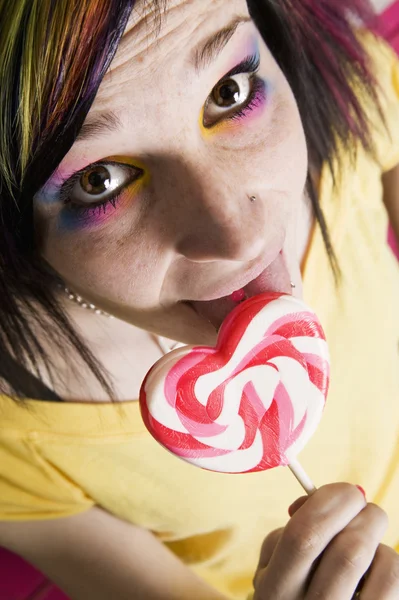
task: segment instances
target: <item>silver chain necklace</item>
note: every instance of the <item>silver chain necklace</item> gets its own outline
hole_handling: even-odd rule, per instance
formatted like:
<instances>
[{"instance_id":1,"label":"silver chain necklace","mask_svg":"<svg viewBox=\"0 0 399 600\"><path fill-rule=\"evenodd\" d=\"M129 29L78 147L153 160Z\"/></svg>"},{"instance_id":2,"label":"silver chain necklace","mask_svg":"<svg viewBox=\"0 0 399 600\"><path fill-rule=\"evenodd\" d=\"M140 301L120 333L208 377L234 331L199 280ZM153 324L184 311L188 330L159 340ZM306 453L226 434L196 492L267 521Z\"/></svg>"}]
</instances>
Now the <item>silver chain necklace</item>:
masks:
<instances>
[{"instance_id":1,"label":"silver chain necklace","mask_svg":"<svg viewBox=\"0 0 399 600\"><path fill-rule=\"evenodd\" d=\"M82 308L94 312L95 314L103 316L108 318L113 319L114 317L108 313L98 308L93 304L86 301L80 295L76 294L67 287L63 286L59 286L64 292L67 296L69 300L80 306Z\"/></svg>"},{"instance_id":2,"label":"silver chain necklace","mask_svg":"<svg viewBox=\"0 0 399 600\"><path fill-rule=\"evenodd\" d=\"M93 304L87 301L79 295L75 293L66 286L60 285L59 287L63 291L70 301L78 305L82 308L91 311L95 314L101 316L111 319L115 318L108 313L98 308ZM172 344L167 343L165 338L159 336L151 333L149 334L164 354L168 353L172 350L176 348L185 346L186 345L179 342L172 342Z\"/></svg>"}]
</instances>

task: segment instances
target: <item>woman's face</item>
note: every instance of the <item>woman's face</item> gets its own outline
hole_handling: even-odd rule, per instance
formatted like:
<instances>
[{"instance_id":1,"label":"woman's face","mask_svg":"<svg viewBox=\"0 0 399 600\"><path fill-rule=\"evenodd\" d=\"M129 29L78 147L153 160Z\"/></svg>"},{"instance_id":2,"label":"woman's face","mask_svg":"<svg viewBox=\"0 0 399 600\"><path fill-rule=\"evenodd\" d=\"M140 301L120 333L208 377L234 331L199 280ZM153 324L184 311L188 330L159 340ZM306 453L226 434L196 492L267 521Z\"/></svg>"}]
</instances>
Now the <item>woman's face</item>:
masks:
<instances>
[{"instance_id":1,"label":"woman's face","mask_svg":"<svg viewBox=\"0 0 399 600\"><path fill-rule=\"evenodd\" d=\"M304 187L307 173L307 153L305 139L296 103L286 80L249 17L245 0L170 0L159 32L155 32L152 10L134 11L109 72L104 79L80 136L52 178L34 199L42 254L69 286L102 309L138 327L190 343L210 342L224 317L236 303L230 296L241 289L248 296L270 289L291 293L290 280L300 286L298 239L301 235Z\"/></svg>"}]
</instances>

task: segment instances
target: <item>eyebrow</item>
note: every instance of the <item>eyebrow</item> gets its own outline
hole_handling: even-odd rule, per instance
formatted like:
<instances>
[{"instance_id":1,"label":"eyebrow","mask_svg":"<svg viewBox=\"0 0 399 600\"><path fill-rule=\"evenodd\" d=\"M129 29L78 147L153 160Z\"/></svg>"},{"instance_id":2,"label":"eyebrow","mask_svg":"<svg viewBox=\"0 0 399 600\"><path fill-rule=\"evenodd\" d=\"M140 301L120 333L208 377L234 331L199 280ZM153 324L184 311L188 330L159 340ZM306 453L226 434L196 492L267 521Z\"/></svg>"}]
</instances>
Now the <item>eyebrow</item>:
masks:
<instances>
[{"instance_id":1,"label":"eyebrow","mask_svg":"<svg viewBox=\"0 0 399 600\"><path fill-rule=\"evenodd\" d=\"M237 16L232 19L230 23L222 29L211 35L205 42L201 42L200 48L196 49L194 52L194 67L198 76L203 69L204 69L212 63L222 51L236 32L239 26L244 23L250 22L251 18L247 16Z\"/></svg>"},{"instance_id":2,"label":"eyebrow","mask_svg":"<svg viewBox=\"0 0 399 600\"><path fill-rule=\"evenodd\" d=\"M117 114L114 111L110 110L105 112L104 112L97 116L89 117L85 123L82 126L75 140L76 143L100 137L107 133L114 132L119 130L124 126Z\"/></svg>"},{"instance_id":3,"label":"eyebrow","mask_svg":"<svg viewBox=\"0 0 399 600\"><path fill-rule=\"evenodd\" d=\"M239 26L244 23L251 22L251 18L247 16L237 16L232 19L230 23L220 30L214 33L204 41L201 42L200 47L195 49L191 61L194 67L197 76L217 58L236 32ZM96 139L109 133L117 131L123 128L123 124L117 114L113 110L108 110L96 116L89 117L82 126L75 140L75 143Z\"/></svg>"}]
</instances>

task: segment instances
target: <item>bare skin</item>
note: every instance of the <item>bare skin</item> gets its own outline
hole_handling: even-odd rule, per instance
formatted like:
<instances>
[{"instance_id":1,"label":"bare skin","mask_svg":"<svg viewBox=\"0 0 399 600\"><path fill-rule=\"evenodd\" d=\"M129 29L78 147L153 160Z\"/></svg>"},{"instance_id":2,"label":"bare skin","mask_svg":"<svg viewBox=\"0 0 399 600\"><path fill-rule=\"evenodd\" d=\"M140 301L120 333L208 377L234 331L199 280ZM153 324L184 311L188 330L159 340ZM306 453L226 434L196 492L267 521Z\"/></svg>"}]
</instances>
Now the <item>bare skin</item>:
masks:
<instances>
[{"instance_id":1,"label":"bare skin","mask_svg":"<svg viewBox=\"0 0 399 600\"><path fill-rule=\"evenodd\" d=\"M90 118L112 109L123 124L117 131L76 143L59 169L65 176L99 161L109 166L109 160L142 169L142 183L129 185L121 206L108 208L112 215L81 226L48 189L37 195L35 209L43 257L61 274L67 285L104 310L118 317L113 321L101 318L64 301L79 330L113 377L119 401L135 399L144 372L161 354L148 331L189 343L214 343L218 324L206 318L187 301L205 301L226 296L245 286L271 264L278 264L271 277L261 284L288 290L290 280L295 281L297 296L302 294L300 266L309 240L312 220L304 189L308 165L305 138L295 99L280 69L251 22L242 23L219 55L198 76L192 66L192 50L202 40L229 23L236 15L248 16L245 0L177 0L169 2L161 30L156 39L148 29L154 14L134 12L117 55L90 112ZM350 600L365 571L370 573L363 594L364 600L393 600L398 597L398 557L381 545L388 517L374 505L368 504L358 489L345 483L320 488L305 504L301 500L285 529L267 535L254 580L256 600L311 600L324 597L333 600ZM198 579L151 534L96 507L79 516L49 521L22 523L0 523L0 544L28 559L64 589L73 600L101 599L174 600L178 598L224 599ZM215 106L208 100L219 80L258 46L260 55L259 76L268 82L268 100L263 108L228 126L205 131L200 117L215 118ZM60 360L58 390L68 400L89 401L107 400L93 379L83 372L84 389ZM249 74L239 74L237 96L240 100L248 87ZM94 198L73 187L73 201L85 205ZM238 107L223 108L228 115Z\"/></svg>"},{"instance_id":2,"label":"bare skin","mask_svg":"<svg viewBox=\"0 0 399 600\"><path fill-rule=\"evenodd\" d=\"M65 303L84 337L112 375L120 401L137 398L139 384L148 367L161 355L156 345L141 329L188 343L215 343L216 327L184 301L201 301L228 295L249 283L280 256L284 258L277 284L266 280L258 291L265 291L272 286L291 294L290 280L296 283L295 295L302 295L300 266L309 238L313 218L304 191L308 165L305 136L294 97L285 78L252 22L241 22L221 53L197 75L193 66L193 50L214 32L227 26L237 16L249 19L245 0L205 0L200 4L180 1L169 2L160 33L153 35L152 15L134 11L117 54L103 82L87 120L113 109L123 125L119 130L75 143L58 170L69 175L98 161L112 160L144 169L143 184L128 186L124 200L114 208L108 205L106 220L83 227L62 225L65 206L45 188L36 196L35 205L38 229L45 232L40 241L44 258L58 271L69 286L102 309L118 317L110 322ZM251 73L238 74L229 80L242 92L237 101L232 96L226 107L219 107L210 96L220 79L257 48L261 57L258 76L267 86L267 101L239 121L227 120L245 104L251 88ZM105 401L107 397L89 374L83 374L85 389L66 371L61 358L59 392L69 399ZM78 181L71 193L73 202L86 205L108 197L105 193L90 196ZM200 124L202 111L208 120L217 120L217 125L206 129ZM133 350L140 346L139 357Z\"/></svg>"},{"instance_id":3,"label":"bare skin","mask_svg":"<svg viewBox=\"0 0 399 600\"><path fill-rule=\"evenodd\" d=\"M334 484L322 487L309 499L299 499L291 509L291 518L285 528L271 533L265 539L254 579L255 593L254 600L351 600L354 593L365 572L370 569L362 592L362 600L397 600L399 589L399 559L395 551L379 543L387 527L387 517L381 509L367 501L356 487L346 484ZM97 506L80 515L48 521L16 522L0 523L0 544L23 557L38 568L67 593L71 600L85 600L93 598L97 600L161 600L229 600L201 580L172 554L149 532L116 518Z\"/></svg>"}]
</instances>

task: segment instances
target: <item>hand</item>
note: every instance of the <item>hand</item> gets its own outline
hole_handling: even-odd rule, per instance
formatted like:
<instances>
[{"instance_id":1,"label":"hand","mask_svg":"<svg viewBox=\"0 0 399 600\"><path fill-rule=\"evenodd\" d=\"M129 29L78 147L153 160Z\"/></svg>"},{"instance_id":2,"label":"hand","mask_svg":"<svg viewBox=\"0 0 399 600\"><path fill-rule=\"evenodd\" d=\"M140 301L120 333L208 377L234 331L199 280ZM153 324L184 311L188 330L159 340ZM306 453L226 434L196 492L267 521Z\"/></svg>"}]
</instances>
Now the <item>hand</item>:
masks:
<instances>
[{"instance_id":1,"label":"hand","mask_svg":"<svg viewBox=\"0 0 399 600\"><path fill-rule=\"evenodd\" d=\"M333 484L322 487L314 495L297 500L290 509L291 518L286 527L275 531L268 535L264 542L257 571L254 580L255 593L254 600L349 600L358 596L363 600L399 600L399 555L389 547L379 544L389 524L386 514L376 505L367 503L362 493L354 486L347 484ZM359 596L355 595L358 585L361 591Z\"/></svg>"}]
</instances>

